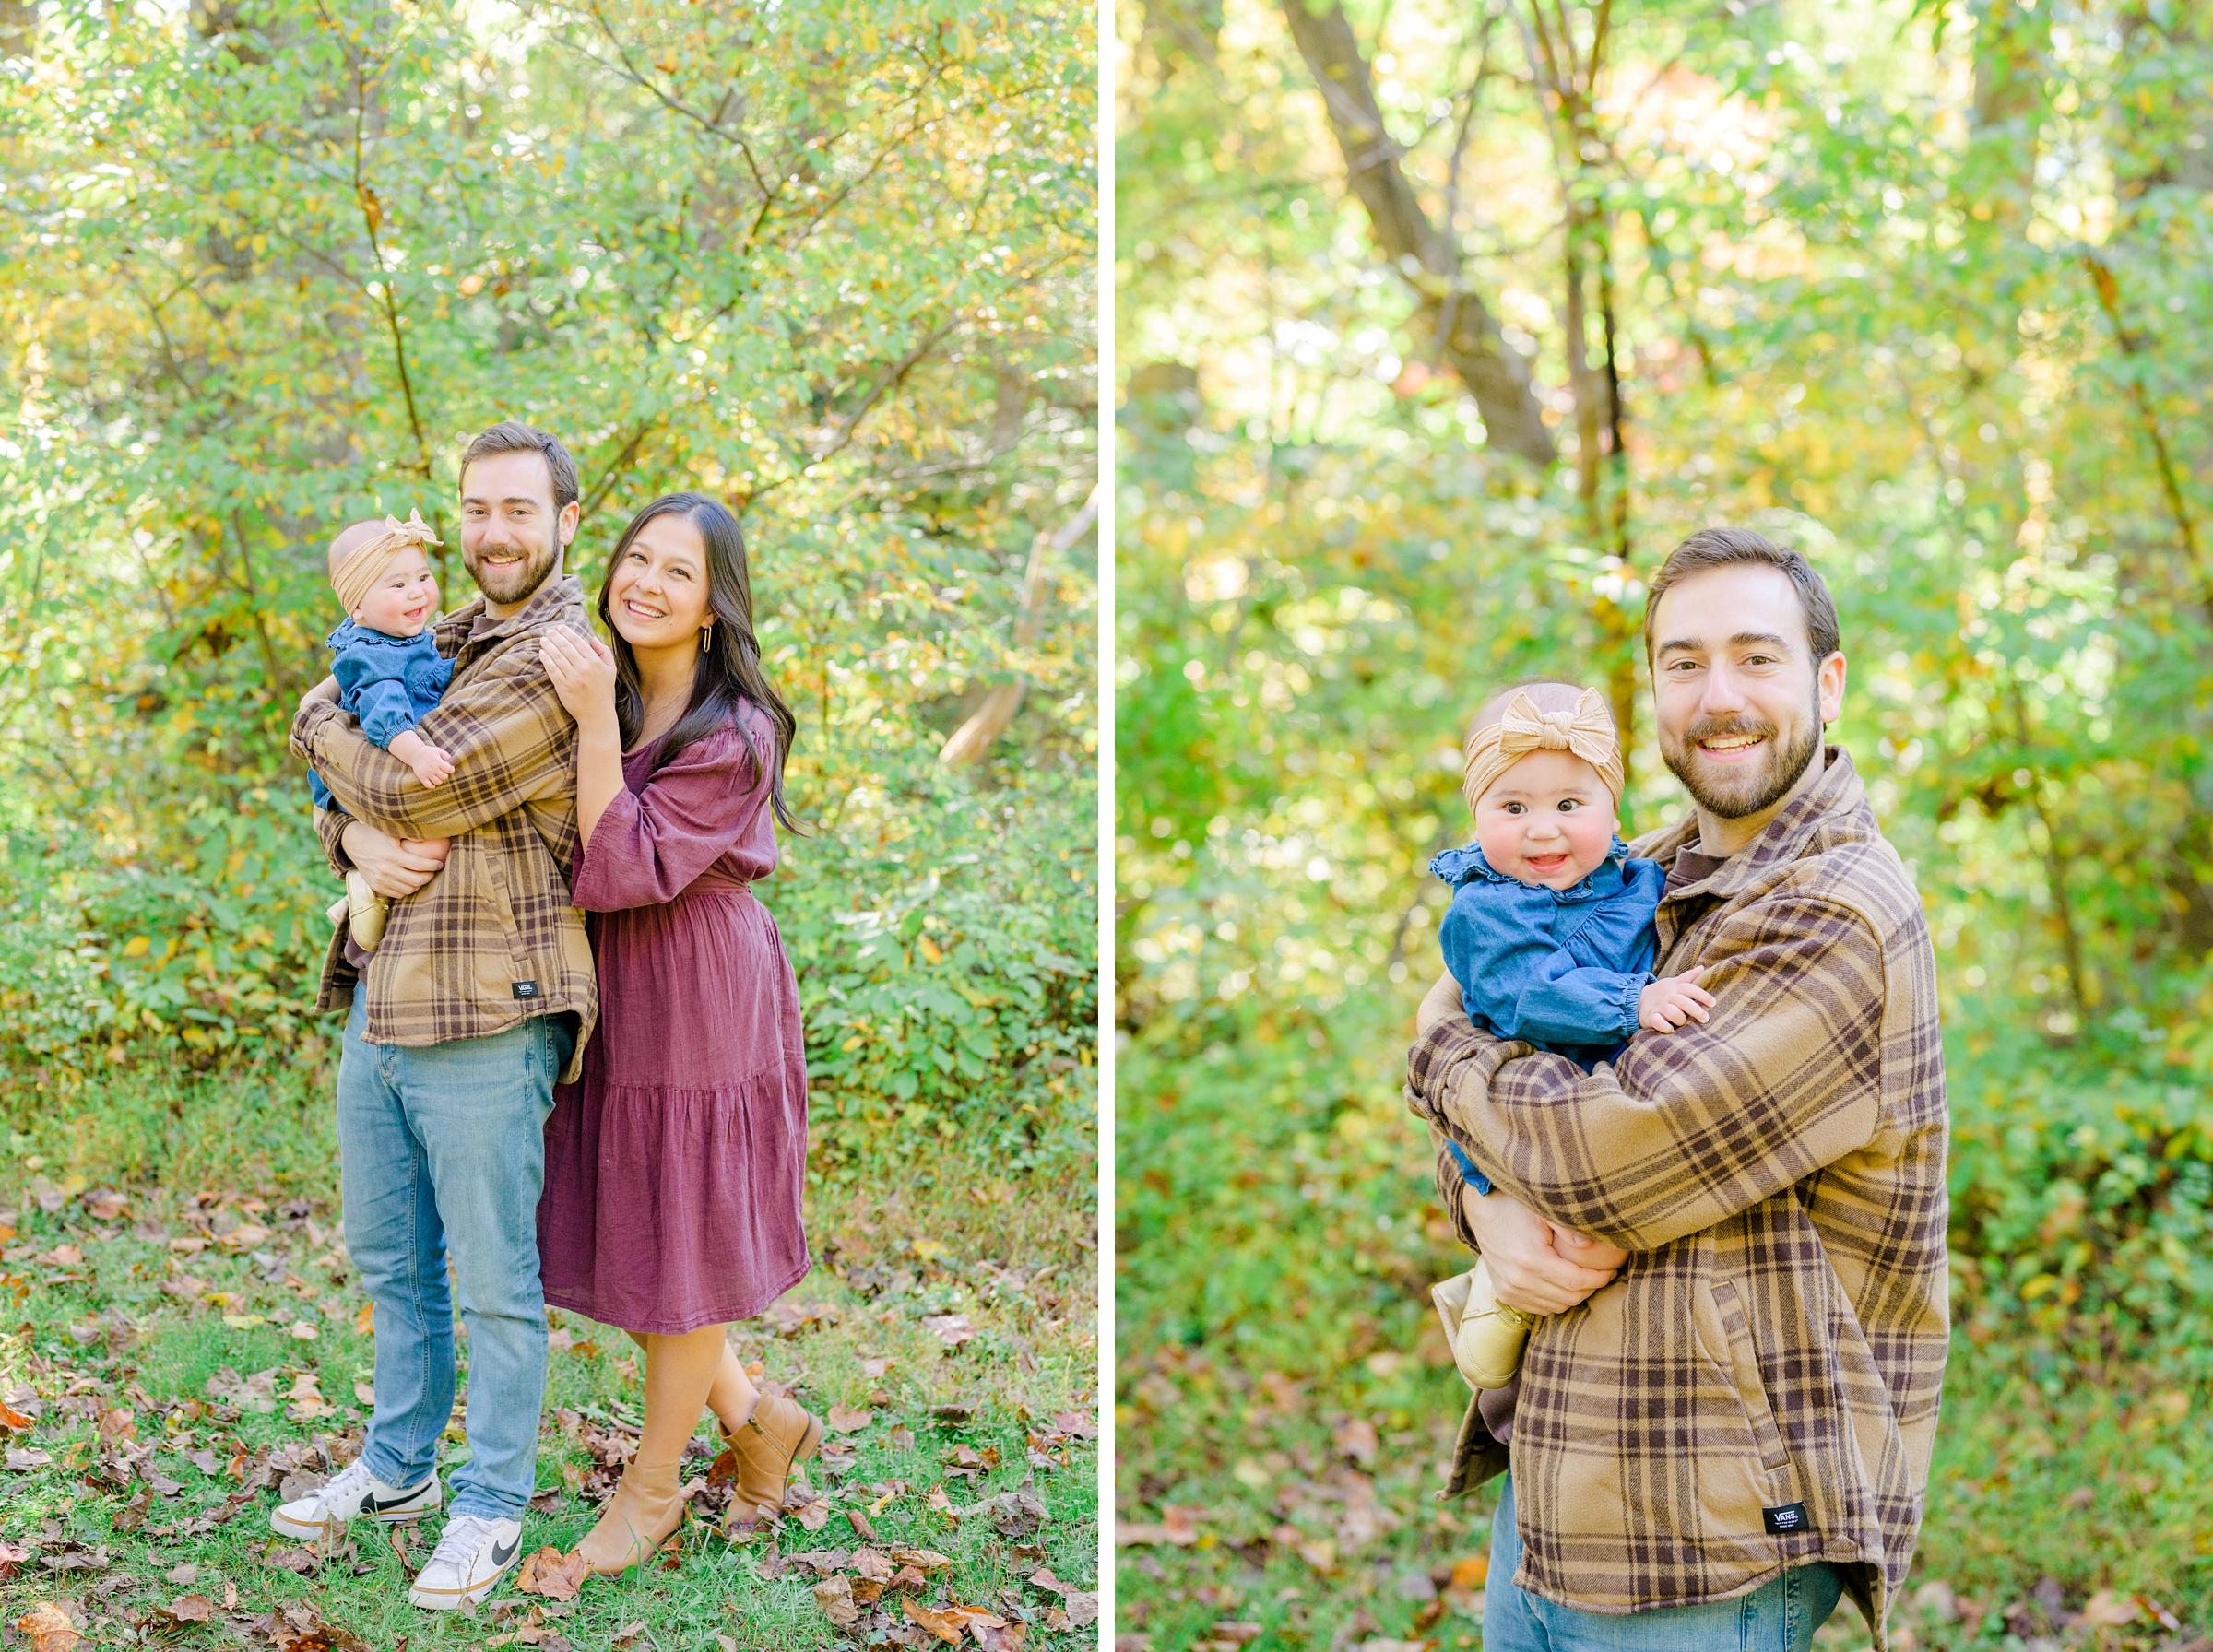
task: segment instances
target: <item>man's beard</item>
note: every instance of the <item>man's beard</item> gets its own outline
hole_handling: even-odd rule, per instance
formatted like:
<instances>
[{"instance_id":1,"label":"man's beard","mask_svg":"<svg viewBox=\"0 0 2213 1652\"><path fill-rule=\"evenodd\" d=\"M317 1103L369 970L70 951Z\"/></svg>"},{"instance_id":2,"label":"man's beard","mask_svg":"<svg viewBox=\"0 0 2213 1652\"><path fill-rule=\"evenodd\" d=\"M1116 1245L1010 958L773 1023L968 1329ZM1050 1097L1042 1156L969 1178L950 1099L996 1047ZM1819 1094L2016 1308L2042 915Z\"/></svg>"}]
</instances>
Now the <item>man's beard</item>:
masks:
<instances>
[{"instance_id":1,"label":"man's beard","mask_svg":"<svg viewBox=\"0 0 2213 1652\"><path fill-rule=\"evenodd\" d=\"M545 547L531 549L504 544L479 546L473 561L468 562L468 571L483 595L491 602L503 606L519 603L535 592L545 581L556 561L556 553L550 543ZM492 551L524 548L526 554L521 561L496 569L485 567L483 558Z\"/></svg>"},{"instance_id":2,"label":"man's beard","mask_svg":"<svg viewBox=\"0 0 2213 1652\"><path fill-rule=\"evenodd\" d=\"M1736 820L1755 815L1777 803L1791 790L1818 753L1824 738L1817 696L1804 731L1788 749L1777 749L1777 730L1771 722L1755 715L1709 719L1693 724L1677 743L1662 737L1662 753L1667 767L1701 808L1722 820ZM1765 739L1769 761L1741 772L1699 770L1698 742L1734 735L1754 735Z\"/></svg>"}]
</instances>

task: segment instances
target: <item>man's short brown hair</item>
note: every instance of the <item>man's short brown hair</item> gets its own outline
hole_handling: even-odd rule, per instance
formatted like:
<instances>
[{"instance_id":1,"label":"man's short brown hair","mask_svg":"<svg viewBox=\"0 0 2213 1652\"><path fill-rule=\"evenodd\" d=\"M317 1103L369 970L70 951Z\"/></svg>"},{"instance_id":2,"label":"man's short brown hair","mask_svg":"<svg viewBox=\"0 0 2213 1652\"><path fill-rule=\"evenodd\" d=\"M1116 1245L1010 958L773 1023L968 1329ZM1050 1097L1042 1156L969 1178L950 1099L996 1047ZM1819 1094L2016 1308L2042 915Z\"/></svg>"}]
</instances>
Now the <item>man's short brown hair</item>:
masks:
<instances>
[{"instance_id":1,"label":"man's short brown hair","mask_svg":"<svg viewBox=\"0 0 2213 1652\"><path fill-rule=\"evenodd\" d=\"M503 453L536 452L545 459L551 479L556 512L579 500L580 492L575 463L566 449L554 436L511 419L494 425L472 440L464 455L460 467L463 479L469 466L478 459Z\"/></svg>"},{"instance_id":2,"label":"man's short brown hair","mask_svg":"<svg viewBox=\"0 0 2213 1652\"><path fill-rule=\"evenodd\" d=\"M1784 572L1798 593L1805 618L1813 658L1817 663L1840 651L1840 636L1834 603L1824 582L1800 551L1779 545L1753 530L1723 526L1702 529L1689 536L1671 552L1649 588L1643 623L1644 642L1649 661L1652 650L1654 616L1662 596L1675 584L1699 572L1725 565L1765 564Z\"/></svg>"}]
</instances>

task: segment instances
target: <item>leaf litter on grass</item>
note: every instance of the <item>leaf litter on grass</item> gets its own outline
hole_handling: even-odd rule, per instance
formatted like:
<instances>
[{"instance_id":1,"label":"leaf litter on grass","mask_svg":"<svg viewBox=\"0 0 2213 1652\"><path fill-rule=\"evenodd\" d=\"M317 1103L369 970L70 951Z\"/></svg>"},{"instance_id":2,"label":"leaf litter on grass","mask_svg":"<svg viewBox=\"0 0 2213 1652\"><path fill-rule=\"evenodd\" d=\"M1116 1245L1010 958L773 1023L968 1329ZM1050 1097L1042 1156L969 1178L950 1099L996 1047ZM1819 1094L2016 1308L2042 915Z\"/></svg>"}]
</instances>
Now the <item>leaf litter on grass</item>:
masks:
<instances>
[{"instance_id":1,"label":"leaf litter on grass","mask_svg":"<svg viewBox=\"0 0 2213 1652\"><path fill-rule=\"evenodd\" d=\"M0 1339L0 1446L33 1454L2 1501L31 1522L0 1520L0 1603L10 1624L40 1602L17 1591L32 1578L89 1580L82 1602L54 1601L87 1644L108 1623L139 1636L216 1633L259 1652L389 1645L416 1616L403 1611L407 1536L302 1547L269 1540L267 1506L333 1474L361 1449L359 1417L329 1399L368 1375L365 1303L330 1292L350 1275L341 1245L299 1209L200 1192L180 1199L157 1188L130 1196L139 1226L92 1242L32 1216L36 1251L77 1245L83 1278L42 1277L30 1293L30 1334ZM911 1282L895 1290L846 1261L867 1245L864 1207L848 1246L825 1245L821 1286L796 1327L771 1319L740 1328L734 1339L765 1392L783 1385L843 1424L799 1482L781 1530L848 1536L838 1570L857 1616L845 1634L814 1596L825 1575L801 1564L778 1580L775 1543L729 1544L713 1529L736 1489L710 1446L694 1441L685 1472L695 1519L660 1568L616 1582L589 1578L572 1601L517 1592L491 1603L542 1614L491 1616L510 1645L562 1648L553 1615L583 1614L562 1629L582 1646L623 1628L631 1644L775 1622L784 1638L811 1618L829 1638L939 1645L898 1604L958 1614L968 1641L1000 1648L1081 1632L1091 1622L1025 1582L1051 1553L1063 1571L1089 1565L1092 1392L1087 1339L1060 1346L1051 1378L970 1337L950 1347L925 1320L960 1314L991 1336L1007 1309L1083 1325L1065 1291L1012 1295L1000 1280L1021 1271L966 1262L958 1244L914 1258ZM554 1359L542 1489L532 1502L530 1539L562 1555L635 1449L638 1388L574 1333ZM1025 1525L1025 1497L1046 1511L1041 1528L1010 1551L994 1513ZM299 1337L302 1301L314 1304L318 1338ZM285 1599L285 1588L314 1590L314 1609Z\"/></svg>"}]
</instances>

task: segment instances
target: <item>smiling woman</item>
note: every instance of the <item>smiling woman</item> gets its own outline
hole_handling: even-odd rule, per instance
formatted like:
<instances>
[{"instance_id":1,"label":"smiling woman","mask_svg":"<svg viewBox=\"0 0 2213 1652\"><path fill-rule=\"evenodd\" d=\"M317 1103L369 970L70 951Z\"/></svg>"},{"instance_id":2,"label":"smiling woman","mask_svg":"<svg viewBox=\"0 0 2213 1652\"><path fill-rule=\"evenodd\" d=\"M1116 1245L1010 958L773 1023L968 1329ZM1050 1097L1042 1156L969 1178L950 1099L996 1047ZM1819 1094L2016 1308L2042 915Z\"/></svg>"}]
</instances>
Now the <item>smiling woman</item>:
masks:
<instances>
[{"instance_id":1,"label":"smiling woman","mask_svg":"<svg viewBox=\"0 0 2213 1652\"><path fill-rule=\"evenodd\" d=\"M1053 1568L1079 1581L1095 1565L1089 1448L1035 1439L1069 1473L1028 1486L1022 1419L1095 1407L1096 770L1096 558L1082 507L1097 485L1096 29L1072 0L316 0L96 8L0 2L0 1211L28 1198L45 1269L0 1339L0 1395L35 1385L41 1460L7 1474L0 1536L110 1554L114 1579L196 1566L205 1596L264 1615L305 1575L330 1638L395 1646L557 1545L609 1570L668 1543L667 1561L588 1585L565 1630L582 1644L898 1640L902 1610L1030 1588L988 1521L953 1533L920 1495L943 1473L929 1406L952 1406L1005 1457L974 1493L1049 1504ZM325 546L350 521L427 517L396 623L462 680L421 714L436 751L395 758L311 687L333 660ZM846 1426L836 1466L920 1490L867 1511L886 1545L947 1552L918 1598L858 1575L831 1617L804 1578L677 1514L840 1520L835 1475L789 1479L833 1408ZM124 1477L74 1473L128 1436L80 1404L92 1387L132 1394L140 1440L277 1461L233 1506L180 1458L177 1518L147 1520ZM253 1259L114 1228L110 1189L138 1213L281 1209ZM288 1544L377 1517L432 1520L431 1545L279 1546L278 1568L235 1565L244 1526L275 1523ZM113 1588L53 1609L89 1642L168 1624L145 1592ZM392 904L375 951L326 914L348 866ZM691 502L642 526L621 604L590 611L624 524L669 498ZM225 1365L293 1384L291 1410L234 1422ZM0 1622L18 1622L56 1575L0 1559ZM560 1299L648 1341L548 1328L539 1258ZM356 820L317 840L304 744ZM695 1425L724 1473L671 1488ZM803 1310L750 1320L822 1256ZM325 966L375 1026L318 1008ZM465 1382L468 1461L440 1444ZM1033 1650L1073 1642L1065 1611L1032 1629ZM555 671L595 693L581 719L558 702ZM571 808L581 745L594 783L588 823ZM925 1319L974 1329L955 1360ZM550 1111L556 1198L538 1208ZM447 1264L467 1343L455 1362ZM872 1410L900 1445L850 1433Z\"/></svg>"},{"instance_id":2,"label":"smiling woman","mask_svg":"<svg viewBox=\"0 0 2213 1652\"><path fill-rule=\"evenodd\" d=\"M775 921L751 892L778 864L775 832L794 716L762 671L742 536L727 509L698 494L657 499L631 520L611 554L598 606L614 638L548 637L545 667L577 727L578 850L573 895L589 913L602 1027L578 1083L559 1092L547 1129L547 1184L538 1216L547 1301L623 1328L645 1349L645 1411L638 1453L581 1552L595 1569L614 1574L650 1557L683 1517L678 1469L704 1407L715 1414L741 1468L731 1528L748 1532L777 1517L792 1468L820 1446L823 1425L784 1394L759 1390L729 1351L728 1326L761 1314L811 1266L801 1219L807 1135L807 1076L798 986Z\"/></svg>"}]
</instances>

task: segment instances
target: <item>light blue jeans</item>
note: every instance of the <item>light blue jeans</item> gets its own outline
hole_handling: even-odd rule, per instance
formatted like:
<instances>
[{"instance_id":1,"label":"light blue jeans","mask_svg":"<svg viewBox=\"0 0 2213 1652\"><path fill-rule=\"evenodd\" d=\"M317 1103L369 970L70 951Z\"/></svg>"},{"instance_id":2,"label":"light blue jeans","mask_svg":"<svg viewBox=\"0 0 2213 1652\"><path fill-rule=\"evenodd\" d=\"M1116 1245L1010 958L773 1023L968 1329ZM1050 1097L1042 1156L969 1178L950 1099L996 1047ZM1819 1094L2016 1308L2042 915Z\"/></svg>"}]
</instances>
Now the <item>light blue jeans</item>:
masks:
<instances>
[{"instance_id":1,"label":"light blue jeans","mask_svg":"<svg viewBox=\"0 0 2213 1652\"><path fill-rule=\"evenodd\" d=\"M1722 1601L1655 1609L1622 1615L1580 1611L1528 1593L1511 1584L1522 1555L1509 1475L1494 1521L1483 1617L1483 1652L1808 1652L1816 1632L1835 1610L1841 1594L1841 1576L1833 1563L1816 1562L1793 1567L1748 1594Z\"/></svg>"},{"instance_id":2,"label":"light blue jeans","mask_svg":"<svg viewBox=\"0 0 2213 1652\"><path fill-rule=\"evenodd\" d=\"M366 1043L364 991L357 988L342 1046L336 1102L345 1241L374 1310L375 1401L362 1457L378 1481L411 1488L433 1469L456 1389L453 1294L447 1279L449 1253L469 1344L470 1372L465 1423L471 1458L453 1475L453 1512L518 1520L534 1489L537 1441L546 1378L547 1334L535 1217L543 1182L543 1125L574 1036L568 1018L536 1017L500 1034L417 1048Z\"/></svg>"}]
</instances>

